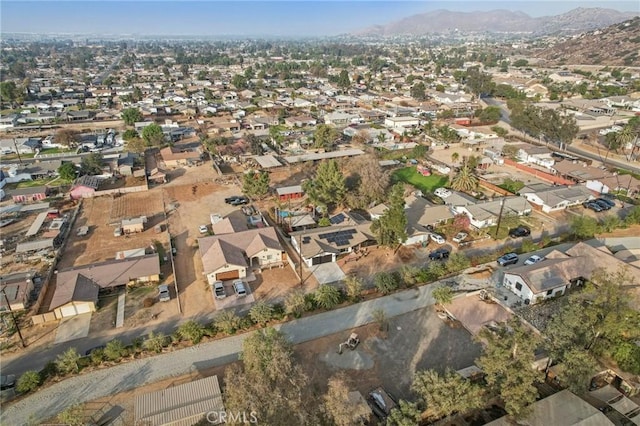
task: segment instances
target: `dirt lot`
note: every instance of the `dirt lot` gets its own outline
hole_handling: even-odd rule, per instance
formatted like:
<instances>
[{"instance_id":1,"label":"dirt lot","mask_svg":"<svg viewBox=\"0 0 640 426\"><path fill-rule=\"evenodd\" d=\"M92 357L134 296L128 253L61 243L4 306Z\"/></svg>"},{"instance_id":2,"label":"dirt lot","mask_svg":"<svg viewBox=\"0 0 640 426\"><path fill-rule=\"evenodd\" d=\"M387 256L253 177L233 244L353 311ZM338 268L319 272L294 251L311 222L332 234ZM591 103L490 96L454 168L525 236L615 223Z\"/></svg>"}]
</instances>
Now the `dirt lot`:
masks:
<instances>
[{"instance_id":1,"label":"dirt lot","mask_svg":"<svg viewBox=\"0 0 640 426\"><path fill-rule=\"evenodd\" d=\"M375 387L382 386L396 398L411 398L410 386L414 373L418 370L433 368L441 372L446 367L460 369L471 365L480 354L481 348L464 329L454 324L447 324L438 318L433 308L427 308L390 319L388 331L380 331L377 324L371 324L346 332L332 335L296 346L294 355L311 379L311 385L320 392L325 392L328 378L337 371L344 371L351 378L354 390L358 390L365 395ZM115 424L131 424L133 420L134 401L137 395L164 389L216 374L222 383L226 366L199 371L194 370L192 374L164 380L142 388L93 401L85 405L86 413L96 421L107 412L123 422ZM357 332L362 342L353 352L346 348L342 355L337 354L338 345L345 340L350 332Z\"/></svg>"}]
</instances>

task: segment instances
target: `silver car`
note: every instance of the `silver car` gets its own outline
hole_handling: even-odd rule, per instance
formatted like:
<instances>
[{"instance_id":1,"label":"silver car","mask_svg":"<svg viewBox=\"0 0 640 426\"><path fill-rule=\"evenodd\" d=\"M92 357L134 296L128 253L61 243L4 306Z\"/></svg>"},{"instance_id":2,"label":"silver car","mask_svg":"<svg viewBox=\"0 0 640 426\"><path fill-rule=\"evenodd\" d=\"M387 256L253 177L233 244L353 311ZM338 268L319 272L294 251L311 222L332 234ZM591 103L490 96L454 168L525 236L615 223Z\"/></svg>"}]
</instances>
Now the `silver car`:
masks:
<instances>
[{"instance_id":1,"label":"silver car","mask_svg":"<svg viewBox=\"0 0 640 426\"><path fill-rule=\"evenodd\" d=\"M169 286L164 284L158 286L159 299L161 302L165 302L170 300L170 297Z\"/></svg>"}]
</instances>

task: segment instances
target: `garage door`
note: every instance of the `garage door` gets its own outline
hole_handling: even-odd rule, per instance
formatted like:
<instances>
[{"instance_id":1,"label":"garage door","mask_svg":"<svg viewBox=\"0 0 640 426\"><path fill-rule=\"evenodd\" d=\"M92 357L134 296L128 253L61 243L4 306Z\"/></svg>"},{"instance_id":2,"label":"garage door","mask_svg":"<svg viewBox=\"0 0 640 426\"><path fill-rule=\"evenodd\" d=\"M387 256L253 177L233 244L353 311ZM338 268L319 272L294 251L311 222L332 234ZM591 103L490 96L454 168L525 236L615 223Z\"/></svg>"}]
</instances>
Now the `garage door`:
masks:
<instances>
[{"instance_id":1,"label":"garage door","mask_svg":"<svg viewBox=\"0 0 640 426\"><path fill-rule=\"evenodd\" d=\"M63 317L67 317L74 316L76 315L76 311L75 306L71 305L72 306L66 306L61 308L61 313Z\"/></svg>"},{"instance_id":2,"label":"garage door","mask_svg":"<svg viewBox=\"0 0 640 426\"><path fill-rule=\"evenodd\" d=\"M227 280L238 279L239 277L239 270L232 270L234 271L229 271L216 274L216 279L222 281Z\"/></svg>"},{"instance_id":3,"label":"garage door","mask_svg":"<svg viewBox=\"0 0 640 426\"><path fill-rule=\"evenodd\" d=\"M333 256L330 254L326 254L328 255L318 256L312 258L312 265L315 265L332 262Z\"/></svg>"}]
</instances>

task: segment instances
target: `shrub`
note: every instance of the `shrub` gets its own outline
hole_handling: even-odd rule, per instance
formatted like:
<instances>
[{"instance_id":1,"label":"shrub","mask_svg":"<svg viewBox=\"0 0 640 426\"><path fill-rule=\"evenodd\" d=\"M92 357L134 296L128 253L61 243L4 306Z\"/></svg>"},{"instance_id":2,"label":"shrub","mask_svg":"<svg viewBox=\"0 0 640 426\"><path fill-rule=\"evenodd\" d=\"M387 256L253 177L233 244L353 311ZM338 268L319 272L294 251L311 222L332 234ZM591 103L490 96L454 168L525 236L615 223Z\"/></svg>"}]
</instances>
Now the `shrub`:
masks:
<instances>
[{"instance_id":1,"label":"shrub","mask_svg":"<svg viewBox=\"0 0 640 426\"><path fill-rule=\"evenodd\" d=\"M446 262L445 267L446 271L453 273L454 272L458 272L466 269L472 265L469 259L465 254L458 252L452 253Z\"/></svg>"},{"instance_id":2,"label":"shrub","mask_svg":"<svg viewBox=\"0 0 640 426\"><path fill-rule=\"evenodd\" d=\"M30 392L36 389L40 386L41 382L41 377L39 373L35 371L27 371L21 375L16 384L16 388L17 392L24 393Z\"/></svg>"},{"instance_id":3,"label":"shrub","mask_svg":"<svg viewBox=\"0 0 640 426\"><path fill-rule=\"evenodd\" d=\"M49 378L55 377L58 373L57 365L55 361L49 361L40 372L41 380L42 381L44 381Z\"/></svg>"},{"instance_id":4,"label":"shrub","mask_svg":"<svg viewBox=\"0 0 640 426\"><path fill-rule=\"evenodd\" d=\"M304 309L307 311L313 311L318 308L318 307L314 293L306 293L308 294L304 294Z\"/></svg>"},{"instance_id":5,"label":"shrub","mask_svg":"<svg viewBox=\"0 0 640 426\"><path fill-rule=\"evenodd\" d=\"M108 360L113 361L120 361L123 357L127 355L127 350L122 342L117 339L109 341L104 349L104 354Z\"/></svg>"},{"instance_id":6,"label":"shrub","mask_svg":"<svg viewBox=\"0 0 640 426\"><path fill-rule=\"evenodd\" d=\"M577 216L572 218L570 225L570 228L573 235L579 239L587 239L592 238L598 230L598 225L597 220L588 216Z\"/></svg>"},{"instance_id":7,"label":"shrub","mask_svg":"<svg viewBox=\"0 0 640 426\"><path fill-rule=\"evenodd\" d=\"M362 282L357 276L352 275L345 277L345 288L347 297L352 301L357 302L360 298L362 293L363 287Z\"/></svg>"},{"instance_id":8,"label":"shrub","mask_svg":"<svg viewBox=\"0 0 640 426\"><path fill-rule=\"evenodd\" d=\"M453 292L451 288L447 286L441 286L436 288L432 291L432 295L437 304L443 305L451 303L453 299Z\"/></svg>"},{"instance_id":9,"label":"shrub","mask_svg":"<svg viewBox=\"0 0 640 426\"><path fill-rule=\"evenodd\" d=\"M625 223L628 225L640 224L640 206L636 206L626 215L625 219Z\"/></svg>"},{"instance_id":10,"label":"shrub","mask_svg":"<svg viewBox=\"0 0 640 426\"><path fill-rule=\"evenodd\" d=\"M181 325L178 329L178 333L183 340L188 340L194 344L198 344L205 335L205 327L193 320L189 320Z\"/></svg>"},{"instance_id":11,"label":"shrub","mask_svg":"<svg viewBox=\"0 0 640 426\"><path fill-rule=\"evenodd\" d=\"M227 334L233 334L237 331L241 324L240 319L234 312L228 310L224 310L215 317L214 321L218 329Z\"/></svg>"},{"instance_id":12,"label":"shrub","mask_svg":"<svg viewBox=\"0 0 640 426\"><path fill-rule=\"evenodd\" d=\"M332 308L340 303L342 299L342 295L339 289L330 285L323 284L318 287L314 295L315 301L319 307L327 309L331 309Z\"/></svg>"},{"instance_id":13,"label":"shrub","mask_svg":"<svg viewBox=\"0 0 640 426\"><path fill-rule=\"evenodd\" d=\"M290 315L292 315L297 318L305 311L306 307L306 303L305 296L303 292L298 290L294 290L293 292L289 293L285 299L284 305L285 307L285 312Z\"/></svg>"},{"instance_id":14,"label":"shrub","mask_svg":"<svg viewBox=\"0 0 640 426\"><path fill-rule=\"evenodd\" d=\"M84 414L84 410L80 404L76 404L69 407L60 413L57 417L58 421L62 424L69 426L82 426L86 424Z\"/></svg>"},{"instance_id":15,"label":"shrub","mask_svg":"<svg viewBox=\"0 0 640 426\"><path fill-rule=\"evenodd\" d=\"M100 365L106 358L103 349L96 349L91 352L90 357L91 363L95 365Z\"/></svg>"},{"instance_id":16,"label":"shrub","mask_svg":"<svg viewBox=\"0 0 640 426\"><path fill-rule=\"evenodd\" d=\"M167 337L163 333L159 332L157 333L151 332L146 339L143 344L143 348L151 352L160 353L166 345L167 341Z\"/></svg>"},{"instance_id":17,"label":"shrub","mask_svg":"<svg viewBox=\"0 0 640 426\"><path fill-rule=\"evenodd\" d=\"M520 251L522 253L528 253L534 251L538 249L538 244L536 244L531 238L527 238L522 241L522 243Z\"/></svg>"},{"instance_id":18,"label":"shrub","mask_svg":"<svg viewBox=\"0 0 640 426\"><path fill-rule=\"evenodd\" d=\"M420 271L420 269L416 267L408 265L404 265L400 271L400 279L403 284L408 287L412 286L417 283L417 276Z\"/></svg>"},{"instance_id":19,"label":"shrub","mask_svg":"<svg viewBox=\"0 0 640 426\"><path fill-rule=\"evenodd\" d=\"M273 319L274 315L274 311L273 306L264 302L265 301L256 302L249 312L249 316L254 323L264 325Z\"/></svg>"},{"instance_id":20,"label":"shrub","mask_svg":"<svg viewBox=\"0 0 640 426\"><path fill-rule=\"evenodd\" d=\"M63 353L58 355L55 362L56 370L61 374L65 375L71 373L75 373L79 371L78 361L80 358L80 356L75 348L70 348Z\"/></svg>"},{"instance_id":21,"label":"shrub","mask_svg":"<svg viewBox=\"0 0 640 426\"><path fill-rule=\"evenodd\" d=\"M272 305L273 309L273 318L276 319L280 319L284 318L285 314L285 308L283 304L284 303L276 303Z\"/></svg>"},{"instance_id":22,"label":"shrub","mask_svg":"<svg viewBox=\"0 0 640 426\"><path fill-rule=\"evenodd\" d=\"M400 286L394 275L384 272L380 272L375 275L374 282L377 290L383 294L389 294Z\"/></svg>"},{"instance_id":23,"label":"shrub","mask_svg":"<svg viewBox=\"0 0 640 426\"><path fill-rule=\"evenodd\" d=\"M604 232L611 232L616 229L622 226L623 224L622 220L615 215L608 215L600 219L599 225L600 229Z\"/></svg>"},{"instance_id":24,"label":"shrub","mask_svg":"<svg viewBox=\"0 0 640 426\"><path fill-rule=\"evenodd\" d=\"M155 299L150 297L148 297L143 300L143 307L146 308L152 307L155 303Z\"/></svg>"}]
</instances>

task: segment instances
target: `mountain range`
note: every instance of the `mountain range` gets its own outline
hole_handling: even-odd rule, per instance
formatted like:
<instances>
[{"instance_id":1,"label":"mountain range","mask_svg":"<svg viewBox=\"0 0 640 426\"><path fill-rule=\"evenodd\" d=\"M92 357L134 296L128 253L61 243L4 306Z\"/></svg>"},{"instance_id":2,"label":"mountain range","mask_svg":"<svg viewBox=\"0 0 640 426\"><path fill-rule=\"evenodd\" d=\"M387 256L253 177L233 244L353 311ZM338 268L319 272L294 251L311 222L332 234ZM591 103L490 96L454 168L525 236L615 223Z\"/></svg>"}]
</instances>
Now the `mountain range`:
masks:
<instances>
[{"instance_id":1,"label":"mountain range","mask_svg":"<svg viewBox=\"0 0 640 426\"><path fill-rule=\"evenodd\" d=\"M356 35L382 36L444 34L459 33L512 33L529 34L533 36L557 34L562 35L578 33L608 26L619 23L637 16L639 12L623 12L611 9L601 8L587 8L579 7L563 14L552 16L546 16L534 18L522 12L503 10L468 12L457 12L446 10L437 10L421 14L416 14L388 24L370 27L356 33Z\"/></svg>"}]
</instances>

